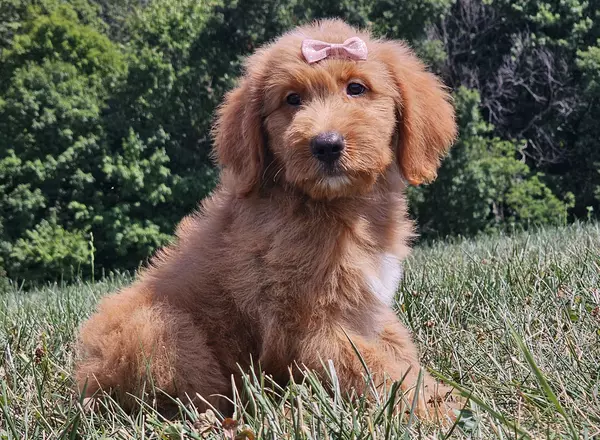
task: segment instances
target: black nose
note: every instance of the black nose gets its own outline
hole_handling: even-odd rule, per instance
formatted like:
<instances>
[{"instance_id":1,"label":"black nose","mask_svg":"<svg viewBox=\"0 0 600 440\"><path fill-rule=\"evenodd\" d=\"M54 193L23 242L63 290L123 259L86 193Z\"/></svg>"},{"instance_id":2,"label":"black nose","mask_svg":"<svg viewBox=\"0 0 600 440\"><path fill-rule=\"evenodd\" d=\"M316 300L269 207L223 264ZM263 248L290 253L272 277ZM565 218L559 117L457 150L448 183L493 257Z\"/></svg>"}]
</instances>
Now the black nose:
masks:
<instances>
[{"instance_id":1,"label":"black nose","mask_svg":"<svg viewBox=\"0 0 600 440\"><path fill-rule=\"evenodd\" d=\"M325 163L330 164L336 161L340 156L345 147L344 140L341 134L331 131L320 133L311 140L311 151L314 157Z\"/></svg>"}]
</instances>

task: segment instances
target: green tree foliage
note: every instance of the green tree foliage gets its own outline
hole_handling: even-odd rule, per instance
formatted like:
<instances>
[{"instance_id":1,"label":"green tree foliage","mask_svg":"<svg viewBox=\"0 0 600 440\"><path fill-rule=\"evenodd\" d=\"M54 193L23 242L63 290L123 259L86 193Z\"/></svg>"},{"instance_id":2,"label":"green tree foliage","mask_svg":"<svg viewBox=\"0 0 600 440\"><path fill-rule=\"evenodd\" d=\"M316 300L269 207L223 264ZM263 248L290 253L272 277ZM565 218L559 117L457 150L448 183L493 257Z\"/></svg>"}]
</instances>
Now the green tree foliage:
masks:
<instances>
[{"instance_id":1,"label":"green tree foliage","mask_svg":"<svg viewBox=\"0 0 600 440\"><path fill-rule=\"evenodd\" d=\"M36 13L32 11L2 57L4 73L10 80L1 84L0 119L0 215L2 219L1 256L9 276L35 280L56 279L74 267L89 265L89 253L83 252L92 233L96 236L100 267L133 266L169 237L150 219L150 210L170 195L165 185L170 171L163 165L169 161L162 145L167 137L156 136L144 144L134 135L125 136L116 144L110 144L105 128L104 116L110 97L128 70L125 57L116 45L91 24L86 24L72 6L60 3L49 12ZM53 244L52 239L62 239L63 247Z\"/></svg>"},{"instance_id":2,"label":"green tree foliage","mask_svg":"<svg viewBox=\"0 0 600 440\"><path fill-rule=\"evenodd\" d=\"M67 2L66 0L0 0L0 53L5 49L10 48L14 37L23 31L23 27L27 25L32 16L36 16L42 14L49 14L64 3L69 5L83 23L93 25L101 28L105 26L104 22L98 19L98 5L92 2L85 0L71 0Z\"/></svg>"},{"instance_id":3,"label":"green tree foliage","mask_svg":"<svg viewBox=\"0 0 600 440\"><path fill-rule=\"evenodd\" d=\"M480 110L485 120L494 125L494 134L504 139L516 139L524 144L523 154L529 166L544 173L543 181L564 199L571 192L575 197L575 204L570 212L575 216L585 216L589 207L598 209L600 200L595 196L594 190L600 183L598 168L600 150L597 145L600 134L600 127L596 122L600 109L597 104L597 92L593 91L598 68L594 54L600 35L599 2L595 0L558 0L546 1L524 0L456 0L447 15L430 30L430 39L443 49L444 57L438 68L450 86L457 89L460 85L479 90L481 98Z\"/></svg>"},{"instance_id":4,"label":"green tree foliage","mask_svg":"<svg viewBox=\"0 0 600 440\"><path fill-rule=\"evenodd\" d=\"M215 60L222 62L217 45L207 39L207 23L213 3L190 0L179 0L170 2L154 2L130 20L128 33L132 37L127 46L129 69L125 78L115 95L111 111L106 118L108 132L117 144L135 132L139 142L154 144L160 140L164 152L169 158L169 173L168 194L161 200L170 204L161 214L153 216L164 231L170 231L173 224L182 213L193 209L198 201L211 190L215 182L215 171L209 159L210 143L208 136L214 108L223 94L231 85L231 79L224 75L216 75L211 69Z\"/></svg>"},{"instance_id":5,"label":"green tree foliage","mask_svg":"<svg viewBox=\"0 0 600 440\"><path fill-rule=\"evenodd\" d=\"M236 81L243 58L264 43L296 25L318 18L337 16L386 37L407 39L454 90L461 125L461 137L433 185L411 189L410 196L423 235L471 234L510 227L562 223L570 216L581 216L600 205L599 95L600 91L600 29L596 23L597 1L417 0L263 0L0 0L0 269L10 277L38 282L106 270L135 268L170 237L175 223L213 189L217 174L209 155L211 143L208 135L215 107Z\"/></svg>"},{"instance_id":6,"label":"green tree foliage","mask_svg":"<svg viewBox=\"0 0 600 440\"><path fill-rule=\"evenodd\" d=\"M85 254L39 250L44 255L55 255L57 259L50 268L45 266L36 258L32 258L30 268L27 264L28 242L44 245L56 231L68 229L72 237L80 237L91 226L78 223L68 206L85 202L89 191L93 191L95 165L102 160L103 151L100 142L102 135L101 112L108 95L107 90L125 67L121 56L110 41L91 26L82 23L73 7L62 3L53 8L52 12L36 14L30 9L27 19L2 57L2 73L9 79L0 86L0 149L1 197L0 212L3 220L2 251L6 267L11 276L19 274L35 279L40 278L36 268L51 279L61 273L52 271L61 265L61 257L66 266ZM52 222L45 221L51 214L55 216ZM14 246L20 246L22 251L15 251Z\"/></svg>"},{"instance_id":7,"label":"green tree foliage","mask_svg":"<svg viewBox=\"0 0 600 440\"><path fill-rule=\"evenodd\" d=\"M461 87L455 92L455 101L458 113L461 137L441 167L438 179L428 186L410 189L411 206L421 224L422 232L428 236L467 235L496 230L509 226L528 226L566 223L568 208L572 207L572 195L568 194L564 201L559 200L543 182L543 175L532 171L522 158L522 143L501 140L493 135L493 126L483 121L479 110L480 97L478 92Z\"/></svg>"},{"instance_id":8,"label":"green tree foliage","mask_svg":"<svg viewBox=\"0 0 600 440\"><path fill-rule=\"evenodd\" d=\"M12 276L30 281L44 281L48 279L46 274L50 272L53 277L63 276L68 279L81 274L87 275L91 269L92 253L92 247L88 245L88 241L85 233L79 230L69 231L59 224L56 216L51 214L49 220L43 219L33 229L25 231L24 236L16 240L10 250L10 268Z\"/></svg>"}]
</instances>

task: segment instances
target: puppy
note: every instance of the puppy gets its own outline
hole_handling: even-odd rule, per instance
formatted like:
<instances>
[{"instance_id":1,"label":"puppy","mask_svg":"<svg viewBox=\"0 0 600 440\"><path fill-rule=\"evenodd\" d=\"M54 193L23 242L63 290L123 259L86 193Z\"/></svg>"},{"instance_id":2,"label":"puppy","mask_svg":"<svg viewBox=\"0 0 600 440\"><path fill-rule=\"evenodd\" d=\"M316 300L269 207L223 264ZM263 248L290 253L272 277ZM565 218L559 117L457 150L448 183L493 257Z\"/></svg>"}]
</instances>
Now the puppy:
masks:
<instances>
[{"instance_id":1,"label":"puppy","mask_svg":"<svg viewBox=\"0 0 600 440\"><path fill-rule=\"evenodd\" d=\"M433 181L442 158L456 137L455 115L446 90L403 43L378 40L337 20L327 20L293 30L250 56L238 86L225 96L214 127L214 154L222 168L219 187L203 203L199 211L183 219L176 229L176 241L159 252L131 286L100 301L97 312L80 328L76 381L86 396L94 396L100 390L113 393L126 408L134 404L133 396L145 398L152 385L167 394L203 406L200 394L211 404L226 411L226 398L232 391L231 377L256 365L284 385L292 374L300 376L295 364L322 372L324 362L332 359L343 391L367 392L363 365L355 350L360 352L378 386L388 379L402 380L402 388L410 394L417 382L420 368L417 349L390 307L401 275L401 260L408 255L413 226L407 215L404 195L405 185ZM417 406L421 414L432 412L447 392L425 373ZM169 405L161 395L155 396L158 407Z\"/></svg>"}]
</instances>

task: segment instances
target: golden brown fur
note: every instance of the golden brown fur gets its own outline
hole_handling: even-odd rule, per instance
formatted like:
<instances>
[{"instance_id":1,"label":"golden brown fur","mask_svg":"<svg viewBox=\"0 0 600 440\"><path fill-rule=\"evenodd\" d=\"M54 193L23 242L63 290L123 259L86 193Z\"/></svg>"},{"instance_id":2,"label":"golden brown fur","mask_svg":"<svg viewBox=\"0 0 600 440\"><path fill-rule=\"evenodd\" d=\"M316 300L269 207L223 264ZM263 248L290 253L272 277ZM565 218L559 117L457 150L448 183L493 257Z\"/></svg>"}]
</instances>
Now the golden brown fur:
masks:
<instances>
[{"instance_id":1,"label":"golden brown fur","mask_svg":"<svg viewBox=\"0 0 600 440\"><path fill-rule=\"evenodd\" d=\"M343 389L364 391L363 368L346 335L354 341L377 381L402 378L408 371L403 388L414 387L420 367L418 354L410 336L389 307L374 294L365 276L378 272L382 253L402 259L408 255L413 224L407 219L403 178L414 184L434 180L439 163L456 135L453 109L443 86L402 43L377 40L334 19L299 28L250 56L240 85L228 94L218 112L214 133L216 158L223 167L220 185L196 213L183 219L177 229L177 241L160 252L132 286L102 300L96 313L81 327L76 381L89 397L100 389L114 393L125 406L132 405L126 394L141 396L149 381L171 395L201 404L194 396L231 395L231 375L238 376L238 365L248 370L251 358L267 373L284 383L294 362L319 371L322 360L333 360ZM339 43L356 34L367 42L369 53L367 61L329 58L309 66L299 50L304 37ZM336 176L329 175L310 153L310 140L319 133L333 130L343 134L346 144ZM420 409L435 401L435 382L427 374ZM368 88L359 98L346 95L346 83L358 80ZM285 102L288 92L300 93L304 105L293 108Z\"/></svg>"}]
</instances>

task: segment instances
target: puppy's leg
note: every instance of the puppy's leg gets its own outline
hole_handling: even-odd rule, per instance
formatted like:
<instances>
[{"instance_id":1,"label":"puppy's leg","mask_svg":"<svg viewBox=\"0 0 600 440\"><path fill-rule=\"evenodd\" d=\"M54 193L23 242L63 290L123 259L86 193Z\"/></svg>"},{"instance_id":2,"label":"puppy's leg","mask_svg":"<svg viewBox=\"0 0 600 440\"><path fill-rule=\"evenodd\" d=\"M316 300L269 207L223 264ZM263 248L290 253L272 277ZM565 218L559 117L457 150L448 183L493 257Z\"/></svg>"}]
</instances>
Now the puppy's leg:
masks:
<instances>
[{"instance_id":1,"label":"puppy's leg","mask_svg":"<svg viewBox=\"0 0 600 440\"><path fill-rule=\"evenodd\" d=\"M410 404L415 396L420 368L417 350L408 332L393 315L386 322L378 337L366 338L344 329L339 325L320 332L302 345L302 363L312 369L320 370L322 361L331 359L336 369L343 391L348 392L355 390L360 393L368 392L365 376L366 372L363 364L356 351L358 351L369 370L376 387L381 388L385 382L402 380L401 388ZM436 417L447 414L452 416L451 409L446 403L447 399L453 407L453 398L448 397L449 389L435 381L428 373L424 371L419 389L417 412L422 417Z\"/></svg>"},{"instance_id":2,"label":"puppy's leg","mask_svg":"<svg viewBox=\"0 0 600 440\"><path fill-rule=\"evenodd\" d=\"M421 385L417 388L419 373L421 367L416 347L408 330L394 317L385 326L380 336L376 349L382 353L381 357L385 360L383 370L394 380L399 380L409 367L411 369L403 381L402 388L411 402L415 395L418 390L418 408L421 415L436 418L455 417L453 410L461 408L461 402L457 395L453 395L451 388L438 382L427 372L423 371Z\"/></svg>"},{"instance_id":3,"label":"puppy's leg","mask_svg":"<svg viewBox=\"0 0 600 440\"><path fill-rule=\"evenodd\" d=\"M138 397L154 404L161 409L168 409L173 403L165 394L180 398L185 402L201 403L194 397L199 393L210 400L209 394L228 392L228 382L219 369L219 365L207 346L204 336L188 317L170 312L165 306L153 305L144 290L133 287L115 295L110 296L102 300L96 313L80 329L76 378L80 391L85 390L85 397L93 397L100 391L112 393L125 408L132 409ZM155 388L161 391L154 393Z\"/></svg>"}]
</instances>

